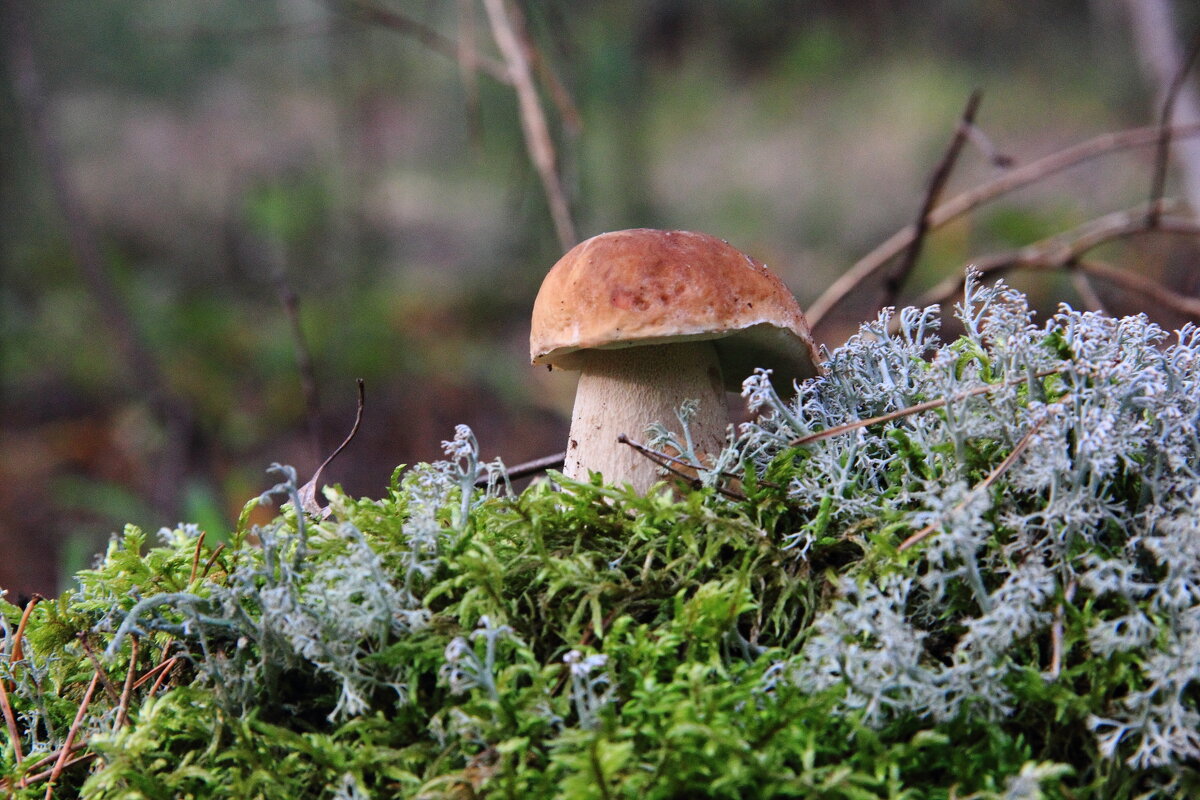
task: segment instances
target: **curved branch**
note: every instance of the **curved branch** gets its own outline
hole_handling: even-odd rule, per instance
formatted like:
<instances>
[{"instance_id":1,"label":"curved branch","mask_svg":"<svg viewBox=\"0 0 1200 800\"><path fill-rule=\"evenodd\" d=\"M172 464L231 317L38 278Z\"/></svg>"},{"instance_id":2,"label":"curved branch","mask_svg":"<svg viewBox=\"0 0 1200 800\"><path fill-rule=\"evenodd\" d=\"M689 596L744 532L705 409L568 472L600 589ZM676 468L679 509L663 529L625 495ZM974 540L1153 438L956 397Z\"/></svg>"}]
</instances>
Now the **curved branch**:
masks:
<instances>
[{"instance_id":1,"label":"curved branch","mask_svg":"<svg viewBox=\"0 0 1200 800\"><path fill-rule=\"evenodd\" d=\"M1155 125L1100 135L1012 170L997 178L958 195L939 205L929 214L928 229L932 231L985 203L1056 173L1100 156L1124 150L1154 145L1158 143L1161 131L1159 126ZM915 226L910 225L898 231L857 262L824 291L806 312L811 327L815 328L834 307L910 245L916 234ZM1172 126L1172 136L1176 139L1200 136L1200 123Z\"/></svg>"}]
</instances>

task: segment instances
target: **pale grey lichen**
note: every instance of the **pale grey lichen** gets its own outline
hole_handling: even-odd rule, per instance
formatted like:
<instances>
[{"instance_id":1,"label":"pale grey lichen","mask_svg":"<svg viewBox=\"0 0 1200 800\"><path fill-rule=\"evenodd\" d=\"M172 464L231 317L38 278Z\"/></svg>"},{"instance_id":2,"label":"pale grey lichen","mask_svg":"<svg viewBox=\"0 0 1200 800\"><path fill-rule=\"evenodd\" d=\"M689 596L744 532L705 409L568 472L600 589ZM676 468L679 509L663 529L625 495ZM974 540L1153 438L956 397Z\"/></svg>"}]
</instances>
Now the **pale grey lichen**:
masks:
<instances>
[{"instance_id":1,"label":"pale grey lichen","mask_svg":"<svg viewBox=\"0 0 1200 800\"><path fill-rule=\"evenodd\" d=\"M785 540L795 558L809 558L816 543L858 525L910 532L930 528L914 558L880 559L841 579L839 597L815 619L799 657L780 663L769 680L787 679L813 690L839 690L844 705L875 725L909 714L944 721L966 712L1003 716L1012 700L1012 682L1021 670L1042 667L1065 603L1089 610L1087 633L1064 655L1068 662L1131 655L1128 689L1091 718L1101 752L1143 769L1200 758L1200 356L1200 330L1189 323L1171 337L1142 315L1118 319L1065 306L1039 326L1023 294L1002 285L984 286L970 273L956 315L966 334L955 342L940 343L935 308L886 311L825 358L825 374L797 386L794 400L783 402L762 370L745 381L743 397L762 416L744 427L733 449L761 471L809 434L942 399L944 405L811 442L800 449L787 495L812 521ZM991 484L982 481L1020 442L1024 450ZM1057 672L1043 669L1044 680L1061 679Z\"/></svg>"}]
</instances>

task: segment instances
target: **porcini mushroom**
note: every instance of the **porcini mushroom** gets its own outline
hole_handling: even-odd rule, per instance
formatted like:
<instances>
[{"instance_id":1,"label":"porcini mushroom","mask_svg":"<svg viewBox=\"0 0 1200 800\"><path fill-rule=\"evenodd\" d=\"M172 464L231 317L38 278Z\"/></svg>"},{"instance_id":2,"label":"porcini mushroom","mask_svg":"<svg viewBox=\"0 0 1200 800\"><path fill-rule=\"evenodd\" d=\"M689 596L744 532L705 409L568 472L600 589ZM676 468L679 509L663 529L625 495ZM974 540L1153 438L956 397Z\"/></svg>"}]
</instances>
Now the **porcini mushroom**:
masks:
<instances>
[{"instance_id":1,"label":"porcini mushroom","mask_svg":"<svg viewBox=\"0 0 1200 800\"><path fill-rule=\"evenodd\" d=\"M657 465L617 440L621 434L640 439L649 423L671 424L684 401L693 400L698 405L689 426L697 451L716 453L724 445L728 416L724 391L739 389L744 378L756 367L772 368L777 387L817 373L817 361L808 325L792 293L764 265L720 239L702 233L635 229L601 234L575 246L558 261L545 278L534 304L530 342L532 363L580 371L564 467L565 476L586 481L589 470L600 472L609 483L629 483L642 492L659 479Z\"/></svg>"}]
</instances>

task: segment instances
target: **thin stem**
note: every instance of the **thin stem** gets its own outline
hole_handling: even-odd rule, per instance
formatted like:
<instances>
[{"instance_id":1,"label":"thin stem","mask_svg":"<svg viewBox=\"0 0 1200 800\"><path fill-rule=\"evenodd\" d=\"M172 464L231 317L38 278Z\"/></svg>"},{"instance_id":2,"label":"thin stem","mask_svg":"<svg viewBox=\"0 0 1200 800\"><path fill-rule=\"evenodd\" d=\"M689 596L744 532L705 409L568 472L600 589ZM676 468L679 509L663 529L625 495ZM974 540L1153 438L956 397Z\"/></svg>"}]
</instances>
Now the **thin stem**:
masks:
<instances>
[{"instance_id":1,"label":"thin stem","mask_svg":"<svg viewBox=\"0 0 1200 800\"><path fill-rule=\"evenodd\" d=\"M1033 436L1040 426L1041 420L1032 425L1026 433L1016 444L1005 459L978 484L969 491L968 496L954 506L955 510L959 510L965 506L969 499L981 492L985 491L1005 472L1012 466L1028 446ZM899 545L898 550L902 552L922 541L936 531L941 524L941 520L931 523L907 538Z\"/></svg>"}]
</instances>

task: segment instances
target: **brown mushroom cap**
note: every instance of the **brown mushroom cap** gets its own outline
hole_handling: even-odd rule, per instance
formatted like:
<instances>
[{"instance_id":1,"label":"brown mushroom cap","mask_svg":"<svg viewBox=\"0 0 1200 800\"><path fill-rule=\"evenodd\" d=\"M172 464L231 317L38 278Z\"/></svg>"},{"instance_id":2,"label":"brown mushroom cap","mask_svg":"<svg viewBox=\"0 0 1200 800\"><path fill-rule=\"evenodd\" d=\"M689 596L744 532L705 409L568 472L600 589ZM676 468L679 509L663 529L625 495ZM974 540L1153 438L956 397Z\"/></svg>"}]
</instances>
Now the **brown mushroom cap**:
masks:
<instances>
[{"instance_id":1,"label":"brown mushroom cap","mask_svg":"<svg viewBox=\"0 0 1200 800\"><path fill-rule=\"evenodd\" d=\"M761 263L714 236L695 232L634 229L602 234L582 242L563 256L546 276L534 304L530 342L532 362L567 369L580 369L579 351L713 339L730 389L734 391L755 367L772 367L776 379L787 382L815 375L818 369L814 346L805 317L788 288Z\"/></svg>"}]
</instances>

